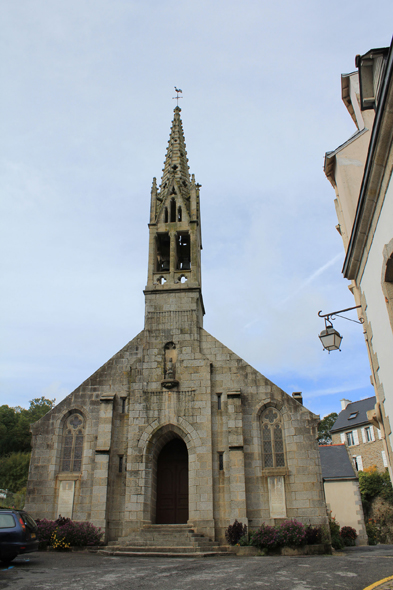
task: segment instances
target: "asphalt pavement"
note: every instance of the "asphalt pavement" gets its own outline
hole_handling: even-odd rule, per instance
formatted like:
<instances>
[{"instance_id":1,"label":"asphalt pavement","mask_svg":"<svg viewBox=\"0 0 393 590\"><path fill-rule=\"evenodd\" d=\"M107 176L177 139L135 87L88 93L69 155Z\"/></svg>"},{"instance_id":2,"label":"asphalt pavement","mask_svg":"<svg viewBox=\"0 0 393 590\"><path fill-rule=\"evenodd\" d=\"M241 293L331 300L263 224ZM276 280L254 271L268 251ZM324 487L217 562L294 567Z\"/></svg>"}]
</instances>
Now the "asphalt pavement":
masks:
<instances>
[{"instance_id":1,"label":"asphalt pavement","mask_svg":"<svg viewBox=\"0 0 393 590\"><path fill-rule=\"evenodd\" d=\"M264 589L277 590L362 590L393 575L393 545L348 548L331 556L263 557L239 557L233 556L205 558L155 558L102 556L86 552L39 552L17 558L8 569L0 566L0 589L21 590L206 590ZM393 579L385 582L378 590L393 590Z\"/></svg>"}]
</instances>

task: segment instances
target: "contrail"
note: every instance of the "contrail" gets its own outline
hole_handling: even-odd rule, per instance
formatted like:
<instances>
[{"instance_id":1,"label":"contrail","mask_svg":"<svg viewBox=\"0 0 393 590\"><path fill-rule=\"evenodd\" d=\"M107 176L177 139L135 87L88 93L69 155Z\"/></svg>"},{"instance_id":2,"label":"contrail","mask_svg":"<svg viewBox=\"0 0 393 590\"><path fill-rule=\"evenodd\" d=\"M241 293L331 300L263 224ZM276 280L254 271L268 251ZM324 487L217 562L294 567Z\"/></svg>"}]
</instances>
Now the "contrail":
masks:
<instances>
[{"instance_id":1,"label":"contrail","mask_svg":"<svg viewBox=\"0 0 393 590\"><path fill-rule=\"evenodd\" d=\"M292 293L286 298L279 303L281 304L285 303L293 298L302 290L330 267L336 263L342 257L342 253L339 253L333 258L318 269L309 277Z\"/></svg>"}]
</instances>

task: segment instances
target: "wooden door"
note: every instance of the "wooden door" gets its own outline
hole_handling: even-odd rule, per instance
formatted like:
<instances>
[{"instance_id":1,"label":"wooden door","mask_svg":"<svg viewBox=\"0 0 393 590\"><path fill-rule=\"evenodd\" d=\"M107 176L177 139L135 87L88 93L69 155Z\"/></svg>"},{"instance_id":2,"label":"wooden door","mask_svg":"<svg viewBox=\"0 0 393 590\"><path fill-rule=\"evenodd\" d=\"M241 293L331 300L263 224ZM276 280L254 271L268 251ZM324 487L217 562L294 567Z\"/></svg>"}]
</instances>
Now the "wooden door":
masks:
<instances>
[{"instance_id":1,"label":"wooden door","mask_svg":"<svg viewBox=\"0 0 393 590\"><path fill-rule=\"evenodd\" d=\"M183 524L187 523L188 517L188 454L186 445L182 440L176 438L165 445L158 458L157 465L157 501L156 524Z\"/></svg>"}]
</instances>

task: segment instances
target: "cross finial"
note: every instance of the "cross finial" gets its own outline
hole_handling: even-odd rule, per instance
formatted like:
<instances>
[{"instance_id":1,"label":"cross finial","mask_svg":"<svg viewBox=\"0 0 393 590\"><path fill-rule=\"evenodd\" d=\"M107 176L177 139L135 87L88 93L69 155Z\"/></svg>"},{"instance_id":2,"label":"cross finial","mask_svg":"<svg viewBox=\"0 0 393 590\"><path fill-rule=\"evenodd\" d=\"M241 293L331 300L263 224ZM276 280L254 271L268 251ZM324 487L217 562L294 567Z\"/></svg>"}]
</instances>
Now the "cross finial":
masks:
<instances>
[{"instance_id":1,"label":"cross finial","mask_svg":"<svg viewBox=\"0 0 393 590\"><path fill-rule=\"evenodd\" d=\"M172 97L172 98L177 100L177 107L178 105L178 100L184 97L180 96L179 97L179 93L182 93L182 90L177 88L175 87L177 86L174 87L177 94L177 96L176 97Z\"/></svg>"}]
</instances>

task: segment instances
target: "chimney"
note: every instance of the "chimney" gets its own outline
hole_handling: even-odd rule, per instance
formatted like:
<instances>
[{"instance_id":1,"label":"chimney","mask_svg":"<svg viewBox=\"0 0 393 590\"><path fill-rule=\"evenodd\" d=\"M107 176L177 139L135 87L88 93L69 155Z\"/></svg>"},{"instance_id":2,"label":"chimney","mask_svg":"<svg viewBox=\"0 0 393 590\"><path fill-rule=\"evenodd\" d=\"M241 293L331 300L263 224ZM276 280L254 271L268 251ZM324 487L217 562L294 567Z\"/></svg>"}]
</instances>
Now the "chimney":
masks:
<instances>
[{"instance_id":1,"label":"chimney","mask_svg":"<svg viewBox=\"0 0 393 590\"><path fill-rule=\"evenodd\" d=\"M292 397L302 405L303 405L303 401L302 392L293 392L292 395Z\"/></svg>"},{"instance_id":2,"label":"chimney","mask_svg":"<svg viewBox=\"0 0 393 590\"><path fill-rule=\"evenodd\" d=\"M340 400L341 402L341 406L342 410L345 410L348 405L348 404L352 403L351 401L344 398L345 399Z\"/></svg>"}]
</instances>

